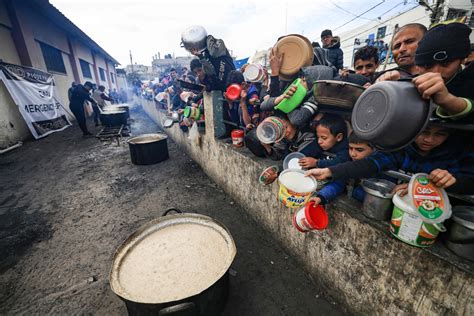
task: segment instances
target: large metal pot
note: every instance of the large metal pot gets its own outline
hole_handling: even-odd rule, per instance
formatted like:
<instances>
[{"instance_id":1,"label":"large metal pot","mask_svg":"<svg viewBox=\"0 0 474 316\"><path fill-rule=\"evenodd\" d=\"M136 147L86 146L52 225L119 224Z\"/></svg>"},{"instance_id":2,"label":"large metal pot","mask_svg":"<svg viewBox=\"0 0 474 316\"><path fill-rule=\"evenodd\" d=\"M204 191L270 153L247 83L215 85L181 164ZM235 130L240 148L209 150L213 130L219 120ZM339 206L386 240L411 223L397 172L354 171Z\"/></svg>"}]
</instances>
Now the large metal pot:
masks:
<instances>
[{"instance_id":1,"label":"large metal pot","mask_svg":"<svg viewBox=\"0 0 474 316\"><path fill-rule=\"evenodd\" d=\"M385 81L374 84L364 91L355 104L352 115L352 127L355 134L364 140L371 143L380 150L387 151L393 151L404 147L412 142L427 125L432 112L432 108L427 100L422 99L417 89L411 81Z\"/></svg>"},{"instance_id":2,"label":"large metal pot","mask_svg":"<svg viewBox=\"0 0 474 316\"><path fill-rule=\"evenodd\" d=\"M124 104L119 104L117 105L109 105L104 107L103 109L105 112L114 111L125 111L126 113L127 119L130 118L130 110L128 105Z\"/></svg>"},{"instance_id":3,"label":"large metal pot","mask_svg":"<svg viewBox=\"0 0 474 316\"><path fill-rule=\"evenodd\" d=\"M387 180L381 179L366 179L362 181L362 187L366 194L363 202L362 209L363 213L368 217L373 219L382 220L389 220L391 216L392 212L392 199L393 195L392 191L395 186L395 184Z\"/></svg>"},{"instance_id":4,"label":"large metal pot","mask_svg":"<svg viewBox=\"0 0 474 316\"><path fill-rule=\"evenodd\" d=\"M128 116L126 111L116 110L112 110L110 111L102 111L100 114L100 120L103 126L112 127L126 125Z\"/></svg>"},{"instance_id":5,"label":"large metal pot","mask_svg":"<svg viewBox=\"0 0 474 316\"><path fill-rule=\"evenodd\" d=\"M204 51L207 47L207 33L204 27L200 26L192 26L183 31L181 37L182 45L186 50L190 51L194 49L200 52Z\"/></svg>"},{"instance_id":6,"label":"large metal pot","mask_svg":"<svg viewBox=\"0 0 474 316\"><path fill-rule=\"evenodd\" d=\"M132 163L138 165L149 165L158 163L168 159L169 155L167 143L167 135L160 133L153 134L143 134L129 139L128 141L131 158Z\"/></svg>"},{"instance_id":7,"label":"large metal pot","mask_svg":"<svg viewBox=\"0 0 474 316\"><path fill-rule=\"evenodd\" d=\"M313 91L314 97L317 102L319 106L330 106L345 110L352 110L356 102L363 92L364 92L365 88L361 86L355 84L342 81L328 80L319 80L314 83L313 87Z\"/></svg>"},{"instance_id":8,"label":"large metal pot","mask_svg":"<svg viewBox=\"0 0 474 316\"><path fill-rule=\"evenodd\" d=\"M225 307L229 291L229 269L236 253L236 247L231 235L224 225L209 217L197 214L179 214L164 216L154 220L142 226L125 241L118 249L115 254L109 280L112 291L124 301L130 315L219 315ZM163 249L173 250L172 257L168 256ZM175 209L169 209L164 215L172 211L182 212Z\"/></svg>"}]
</instances>

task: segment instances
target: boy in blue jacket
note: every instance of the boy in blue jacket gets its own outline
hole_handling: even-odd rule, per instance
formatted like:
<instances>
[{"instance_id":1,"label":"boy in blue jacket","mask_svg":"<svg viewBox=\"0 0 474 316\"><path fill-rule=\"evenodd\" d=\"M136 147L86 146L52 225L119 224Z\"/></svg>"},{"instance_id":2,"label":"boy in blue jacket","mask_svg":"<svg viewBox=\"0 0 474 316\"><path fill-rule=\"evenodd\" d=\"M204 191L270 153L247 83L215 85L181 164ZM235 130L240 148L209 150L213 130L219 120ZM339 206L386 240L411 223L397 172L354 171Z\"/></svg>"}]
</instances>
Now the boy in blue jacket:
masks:
<instances>
[{"instance_id":1,"label":"boy in blue jacket","mask_svg":"<svg viewBox=\"0 0 474 316\"><path fill-rule=\"evenodd\" d=\"M397 151L388 153L378 152L363 159L349 162L327 168L316 168L308 171L306 175L311 175L320 180L330 179L339 180L354 179L372 177L383 171L390 170L399 170L408 174L412 174L421 172L429 174L430 180L437 186L445 189L449 192L461 194L472 194L474 185L474 152L469 148L454 134L450 135L451 131L443 127L432 124L429 124L421 134L417 136L414 142L404 148Z\"/></svg>"},{"instance_id":2,"label":"boy in blue jacket","mask_svg":"<svg viewBox=\"0 0 474 316\"><path fill-rule=\"evenodd\" d=\"M343 118L337 115L329 114L325 114L323 118L317 123L316 130L317 139L314 141L306 148L304 153L307 157L300 159L299 163L302 168L306 169L315 168L313 167L323 168L336 165L350 160L348 151L347 132L347 126Z\"/></svg>"},{"instance_id":3,"label":"boy in blue jacket","mask_svg":"<svg viewBox=\"0 0 474 316\"><path fill-rule=\"evenodd\" d=\"M329 183L320 190L311 200L315 201L316 205L321 204L326 204L332 202L335 198L343 193L345 188L345 180L337 180ZM350 158L354 161L360 160L365 158L371 155L375 151L371 144L363 141L358 137L354 134L349 135L349 151ZM360 201L363 201L365 193L360 185L356 185L352 193L352 197Z\"/></svg>"}]
</instances>

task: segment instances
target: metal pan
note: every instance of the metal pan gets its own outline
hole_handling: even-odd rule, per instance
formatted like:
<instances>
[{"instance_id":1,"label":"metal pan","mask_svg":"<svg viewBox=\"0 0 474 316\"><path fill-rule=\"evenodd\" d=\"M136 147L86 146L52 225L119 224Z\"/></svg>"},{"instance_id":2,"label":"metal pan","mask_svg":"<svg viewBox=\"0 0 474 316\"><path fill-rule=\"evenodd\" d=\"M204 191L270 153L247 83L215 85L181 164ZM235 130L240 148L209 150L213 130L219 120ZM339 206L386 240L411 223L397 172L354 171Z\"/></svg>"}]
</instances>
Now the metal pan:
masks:
<instances>
[{"instance_id":1,"label":"metal pan","mask_svg":"<svg viewBox=\"0 0 474 316\"><path fill-rule=\"evenodd\" d=\"M345 110L352 110L358 99L362 94L365 90L365 88L359 85L347 82L342 81L330 80L319 80L314 83L313 88L313 95L319 106L330 106Z\"/></svg>"},{"instance_id":2,"label":"metal pan","mask_svg":"<svg viewBox=\"0 0 474 316\"><path fill-rule=\"evenodd\" d=\"M116 294L125 302L129 313L138 315L149 314L161 315L183 310L192 315L219 315L224 307L228 294L228 270L233 261L236 254L236 246L227 228L222 224L210 217L198 214L183 214L169 215L153 220L142 226L126 240L116 251L109 277L111 289ZM204 244L207 234L220 240L217 249L226 251L217 253L222 260L214 263L218 266L213 270L212 277L205 278L209 267L204 265L199 265L198 269L190 264L194 259L211 254L217 250L212 245ZM188 293L181 292L167 295L167 291L156 291L160 288L161 280L167 279L171 282L175 282L176 286L183 286L183 281L190 285L192 281L186 276L188 273L199 286L193 286L191 290L185 289ZM172 264L164 266L162 260L168 260L160 249L159 244L183 249L176 257L171 258ZM134 285L127 284L126 280L130 280L130 273L134 273L133 267L140 268L142 277L133 278ZM198 228L199 236L195 238L190 238L189 231ZM203 250L198 254L184 251L189 248ZM182 212L175 209L169 209L164 215L172 211ZM186 244L175 242L179 240L186 240ZM147 248L149 252L142 251Z\"/></svg>"}]
</instances>

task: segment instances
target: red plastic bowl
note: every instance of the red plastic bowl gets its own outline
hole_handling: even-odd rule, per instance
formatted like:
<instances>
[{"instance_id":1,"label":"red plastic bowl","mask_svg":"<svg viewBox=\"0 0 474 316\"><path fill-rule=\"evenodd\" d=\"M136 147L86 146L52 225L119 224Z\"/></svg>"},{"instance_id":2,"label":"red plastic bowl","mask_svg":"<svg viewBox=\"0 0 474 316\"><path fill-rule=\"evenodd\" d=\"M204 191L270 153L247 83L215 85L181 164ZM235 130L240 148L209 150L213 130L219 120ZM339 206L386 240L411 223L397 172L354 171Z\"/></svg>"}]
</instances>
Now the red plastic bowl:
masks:
<instances>
[{"instance_id":1,"label":"red plastic bowl","mask_svg":"<svg viewBox=\"0 0 474 316\"><path fill-rule=\"evenodd\" d=\"M240 85L236 84L232 84L227 87L226 94L227 98L233 101L234 101L241 97L240 96L242 89Z\"/></svg>"}]
</instances>

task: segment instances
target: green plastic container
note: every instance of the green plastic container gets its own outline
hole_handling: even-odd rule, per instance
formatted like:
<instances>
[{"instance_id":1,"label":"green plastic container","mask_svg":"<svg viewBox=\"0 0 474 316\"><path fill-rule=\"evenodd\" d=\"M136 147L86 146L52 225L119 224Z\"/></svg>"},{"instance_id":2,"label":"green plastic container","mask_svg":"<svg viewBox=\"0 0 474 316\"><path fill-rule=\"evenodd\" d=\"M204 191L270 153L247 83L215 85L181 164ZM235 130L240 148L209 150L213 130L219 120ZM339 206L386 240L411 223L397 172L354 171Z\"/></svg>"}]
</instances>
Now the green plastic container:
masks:
<instances>
[{"instance_id":1,"label":"green plastic container","mask_svg":"<svg viewBox=\"0 0 474 316\"><path fill-rule=\"evenodd\" d=\"M307 94L307 90L301 83L302 78L298 78L285 90L284 95L294 84L297 88L296 92L288 99L284 99L277 105L274 108L279 110L285 113L289 113L294 110L297 106L299 106L302 101L306 95Z\"/></svg>"}]
</instances>

